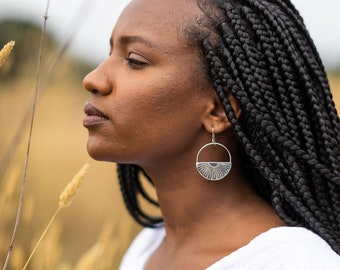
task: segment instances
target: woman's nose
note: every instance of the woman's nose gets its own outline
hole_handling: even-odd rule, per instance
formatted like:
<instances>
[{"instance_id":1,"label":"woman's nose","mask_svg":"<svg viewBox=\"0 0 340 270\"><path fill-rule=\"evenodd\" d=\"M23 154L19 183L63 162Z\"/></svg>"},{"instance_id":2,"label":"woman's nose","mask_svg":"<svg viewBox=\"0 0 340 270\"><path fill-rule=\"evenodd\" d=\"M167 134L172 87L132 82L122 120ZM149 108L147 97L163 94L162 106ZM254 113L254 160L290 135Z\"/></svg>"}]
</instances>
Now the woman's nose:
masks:
<instances>
[{"instance_id":1,"label":"woman's nose","mask_svg":"<svg viewBox=\"0 0 340 270\"><path fill-rule=\"evenodd\" d=\"M112 90L112 84L110 79L105 72L104 65L104 63L98 66L98 67L88 74L87 74L83 80L83 86L85 89L93 94L97 94L106 95L110 94Z\"/></svg>"}]
</instances>

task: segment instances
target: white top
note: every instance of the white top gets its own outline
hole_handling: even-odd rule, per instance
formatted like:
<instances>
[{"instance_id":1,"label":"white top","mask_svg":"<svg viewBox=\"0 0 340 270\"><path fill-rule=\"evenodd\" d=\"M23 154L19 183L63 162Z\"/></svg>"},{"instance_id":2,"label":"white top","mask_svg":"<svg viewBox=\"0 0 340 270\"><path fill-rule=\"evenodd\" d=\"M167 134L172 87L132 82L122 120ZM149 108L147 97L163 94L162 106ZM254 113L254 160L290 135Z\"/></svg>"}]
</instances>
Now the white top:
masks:
<instances>
[{"instance_id":1,"label":"white top","mask_svg":"<svg viewBox=\"0 0 340 270\"><path fill-rule=\"evenodd\" d=\"M283 270L340 270L340 256L336 254L324 240L314 233L304 228L296 227L278 227L270 230L259 235L246 245L208 267L206 270L236 270L274 270L278 269ZM132 243L125 255L121 263L119 270L142 270L146 264L149 258L160 245L165 236L165 231L164 226L156 229L144 228L137 236Z\"/></svg>"}]
</instances>

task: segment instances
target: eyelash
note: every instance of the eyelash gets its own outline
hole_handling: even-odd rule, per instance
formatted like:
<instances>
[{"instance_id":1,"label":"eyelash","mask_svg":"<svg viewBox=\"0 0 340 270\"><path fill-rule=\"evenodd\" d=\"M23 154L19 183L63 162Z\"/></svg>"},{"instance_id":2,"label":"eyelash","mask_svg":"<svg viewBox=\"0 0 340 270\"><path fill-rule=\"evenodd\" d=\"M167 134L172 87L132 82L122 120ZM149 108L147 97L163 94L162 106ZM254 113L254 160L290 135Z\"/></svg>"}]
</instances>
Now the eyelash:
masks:
<instances>
[{"instance_id":1,"label":"eyelash","mask_svg":"<svg viewBox=\"0 0 340 270\"><path fill-rule=\"evenodd\" d=\"M142 68L148 64L144 62L142 62L133 58L128 57L126 58L125 58L128 63L128 65L132 68L138 69Z\"/></svg>"}]
</instances>

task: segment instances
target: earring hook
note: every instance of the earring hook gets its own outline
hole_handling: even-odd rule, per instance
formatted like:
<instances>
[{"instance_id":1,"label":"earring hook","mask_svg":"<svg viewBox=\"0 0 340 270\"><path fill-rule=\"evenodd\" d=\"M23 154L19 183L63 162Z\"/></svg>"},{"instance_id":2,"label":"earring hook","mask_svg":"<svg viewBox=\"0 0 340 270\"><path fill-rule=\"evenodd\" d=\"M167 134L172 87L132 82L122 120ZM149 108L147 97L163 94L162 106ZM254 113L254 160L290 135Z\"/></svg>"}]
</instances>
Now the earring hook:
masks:
<instances>
[{"instance_id":1,"label":"earring hook","mask_svg":"<svg viewBox=\"0 0 340 270\"><path fill-rule=\"evenodd\" d=\"M212 143L215 144L215 137L214 126L212 126Z\"/></svg>"}]
</instances>

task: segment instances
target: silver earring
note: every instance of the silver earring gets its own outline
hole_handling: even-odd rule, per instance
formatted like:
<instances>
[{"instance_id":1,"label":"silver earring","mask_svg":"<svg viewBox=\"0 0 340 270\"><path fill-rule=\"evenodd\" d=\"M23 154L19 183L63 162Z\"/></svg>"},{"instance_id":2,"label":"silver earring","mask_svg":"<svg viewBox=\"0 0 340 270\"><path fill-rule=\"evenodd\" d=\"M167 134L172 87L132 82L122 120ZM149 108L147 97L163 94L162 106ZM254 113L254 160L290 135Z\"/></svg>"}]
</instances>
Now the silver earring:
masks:
<instances>
[{"instance_id":1,"label":"silver earring","mask_svg":"<svg viewBox=\"0 0 340 270\"><path fill-rule=\"evenodd\" d=\"M214 127L212 127L212 142L205 145L199 150L196 159L196 167L200 175L204 178L210 181L215 181L220 180L222 179L228 175L231 169L232 164L231 159L231 155L228 149L223 145L215 141ZM213 161L203 162L199 161L199 157L202 151L209 146L213 146L214 147L219 146L225 149L229 156L229 161L225 162L217 162Z\"/></svg>"}]
</instances>

